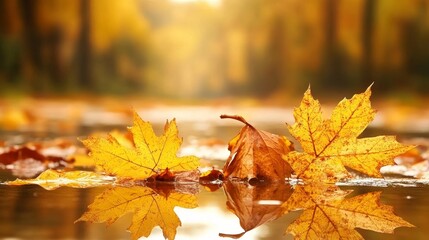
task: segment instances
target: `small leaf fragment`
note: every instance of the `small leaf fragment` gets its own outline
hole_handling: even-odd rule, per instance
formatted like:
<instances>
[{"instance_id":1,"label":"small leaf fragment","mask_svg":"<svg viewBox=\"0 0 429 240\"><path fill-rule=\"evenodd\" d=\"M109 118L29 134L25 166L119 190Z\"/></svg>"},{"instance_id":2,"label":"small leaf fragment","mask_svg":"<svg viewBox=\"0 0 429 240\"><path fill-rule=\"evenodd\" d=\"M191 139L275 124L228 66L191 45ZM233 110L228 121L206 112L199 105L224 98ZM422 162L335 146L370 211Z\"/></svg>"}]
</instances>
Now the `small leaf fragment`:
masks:
<instances>
[{"instance_id":1,"label":"small leaf fragment","mask_svg":"<svg viewBox=\"0 0 429 240\"><path fill-rule=\"evenodd\" d=\"M199 181L202 182L211 182L219 180L222 181L224 178L224 176L222 172L218 170L216 170L213 166L213 169L205 172L201 174L200 178L199 176Z\"/></svg>"},{"instance_id":2,"label":"small leaf fragment","mask_svg":"<svg viewBox=\"0 0 429 240\"><path fill-rule=\"evenodd\" d=\"M0 164L8 165L21 160L31 159L37 161L48 164L51 163L61 166L65 166L74 162L72 161L74 160L66 159L60 156L49 155L41 153L41 150L33 149L27 146L15 146L6 148L4 152L0 154Z\"/></svg>"},{"instance_id":3,"label":"small leaf fragment","mask_svg":"<svg viewBox=\"0 0 429 240\"><path fill-rule=\"evenodd\" d=\"M7 185L22 185L35 184L40 186L47 190L53 190L65 186L75 188L86 188L112 184L115 179L111 177L102 175L94 172L86 171L73 171L65 172L48 169L40 174L37 178L33 179L17 179L13 181L6 182Z\"/></svg>"},{"instance_id":4,"label":"small leaf fragment","mask_svg":"<svg viewBox=\"0 0 429 240\"><path fill-rule=\"evenodd\" d=\"M174 182L176 178L176 177L167 167L164 171L156 175L155 178L156 181L167 182Z\"/></svg>"}]
</instances>

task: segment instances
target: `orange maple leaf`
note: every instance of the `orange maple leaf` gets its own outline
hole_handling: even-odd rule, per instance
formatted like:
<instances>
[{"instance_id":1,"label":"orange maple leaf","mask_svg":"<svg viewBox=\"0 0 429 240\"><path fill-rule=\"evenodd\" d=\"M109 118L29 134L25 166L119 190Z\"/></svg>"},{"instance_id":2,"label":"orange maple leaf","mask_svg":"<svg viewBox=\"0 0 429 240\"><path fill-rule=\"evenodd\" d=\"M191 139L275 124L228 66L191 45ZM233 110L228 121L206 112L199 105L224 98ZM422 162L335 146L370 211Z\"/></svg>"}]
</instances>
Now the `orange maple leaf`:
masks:
<instances>
[{"instance_id":1,"label":"orange maple leaf","mask_svg":"<svg viewBox=\"0 0 429 240\"><path fill-rule=\"evenodd\" d=\"M295 210L303 210L302 214L287 228L286 232L294 235L296 239L364 239L354 228L358 228L370 230L383 233L393 233L394 229L398 227L414 227L414 226L393 213L393 207L379 203L381 192L372 192L350 198L345 198L351 191L344 191L333 185L322 185L318 184L314 185L297 185L292 195L282 206L286 213Z\"/></svg>"},{"instance_id":2,"label":"orange maple leaf","mask_svg":"<svg viewBox=\"0 0 429 240\"><path fill-rule=\"evenodd\" d=\"M122 144L118 139L111 135L106 138L96 136L92 136L81 142L91 151L90 155L98 166L105 172L119 177L135 179L146 179L153 175L168 168L171 171L191 171L196 169L199 164L199 159L194 156L188 156L178 157L176 154L183 140L178 137L178 131L175 120L166 123L164 129L164 134L161 136L156 136L150 123L142 120L137 113L134 113L134 124L130 129L135 147L131 144Z\"/></svg>"},{"instance_id":3,"label":"orange maple leaf","mask_svg":"<svg viewBox=\"0 0 429 240\"><path fill-rule=\"evenodd\" d=\"M277 180L283 180L287 177L290 177L291 171L289 164L283 161L282 156L293 149L291 142L284 137L273 134L262 130L258 130L247 122L242 116L236 116L222 115L221 118L231 118L239 121L245 124L237 136L235 137L229 142L228 147L231 153L226 162L223 169L225 178L232 178L247 179L249 180L253 178L276 181Z\"/></svg>"},{"instance_id":4,"label":"orange maple leaf","mask_svg":"<svg viewBox=\"0 0 429 240\"><path fill-rule=\"evenodd\" d=\"M370 98L371 92L370 87L363 93L354 95L351 99L343 99L334 109L330 119L324 120L322 116L321 106L318 100L314 99L311 94L310 87L305 93L303 99L299 107L294 110L295 124L288 126L290 133L301 145L303 152L293 151L285 155L284 158L291 166L298 178L317 181L333 181L350 176L345 166L373 177L381 177L379 170L382 166L394 164L393 158L413 148L415 146L405 146L397 142L394 136L382 136L358 139L358 137L373 119L375 115L375 110L371 108Z\"/></svg>"}]
</instances>

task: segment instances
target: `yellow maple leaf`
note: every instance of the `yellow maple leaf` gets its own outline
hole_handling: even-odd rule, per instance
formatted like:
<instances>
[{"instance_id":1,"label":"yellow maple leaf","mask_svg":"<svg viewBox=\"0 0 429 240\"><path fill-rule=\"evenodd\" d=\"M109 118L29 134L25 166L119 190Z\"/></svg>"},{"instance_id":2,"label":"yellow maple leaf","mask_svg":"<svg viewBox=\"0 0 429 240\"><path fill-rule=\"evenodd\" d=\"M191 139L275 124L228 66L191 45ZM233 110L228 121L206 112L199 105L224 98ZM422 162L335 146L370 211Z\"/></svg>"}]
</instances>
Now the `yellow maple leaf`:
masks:
<instances>
[{"instance_id":1,"label":"yellow maple leaf","mask_svg":"<svg viewBox=\"0 0 429 240\"><path fill-rule=\"evenodd\" d=\"M175 206L186 208L193 208L197 207L197 197L193 194L189 194L176 191L168 191L168 195L148 187L140 186L134 186L132 187L117 187L111 188L98 195L92 204L88 206L88 210L75 222L83 221L87 221L95 223L100 223L104 222L108 225L112 224L119 218L127 213L132 212L133 214L132 222L128 230L130 231L133 239L137 239L143 236L148 237L155 226L159 226L162 229L164 237L171 240L175 238L177 228L182 223L174 211Z\"/></svg>"},{"instance_id":2,"label":"yellow maple leaf","mask_svg":"<svg viewBox=\"0 0 429 240\"><path fill-rule=\"evenodd\" d=\"M288 226L286 232L294 235L296 239L364 239L354 228L358 228L370 230L383 233L393 233L394 229L398 227L414 227L414 226L393 213L393 207L379 203L381 192L372 192L346 199L345 197L352 191L344 191L333 185L297 185L295 190L292 195L282 206L285 212L304 209L302 213L293 223Z\"/></svg>"},{"instance_id":3,"label":"yellow maple leaf","mask_svg":"<svg viewBox=\"0 0 429 240\"><path fill-rule=\"evenodd\" d=\"M379 170L382 166L394 164L393 158L413 148L415 146L405 146L397 142L394 136L381 136L369 138L358 139L358 137L365 129L374 118L376 110L372 109L370 99L371 92L370 87L363 93L354 95L351 99L344 99L337 105L333 111L330 119L323 119L320 102L314 99L309 88L305 93L302 101L299 107L294 110L295 123L288 126L290 133L301 145L303 152L293 151L283 157L291 166L298 178L307 180L324 181L334 181L338 179L345 178L349 176L345 166L373 177L381 177Z\"/></svg>"},{"instance_id":4,"label":"yellow maple leaf","mask_svg":"<svg viewBox=\"0 0 429 240\"><path fill-rule=\"evenodd\" d=\"M171 171L182 171L193 170L197 168L199 164L199 159L194 156L188 156L178 157L176 153L182 143L182 139L178 137L178 130L174 119L170 122L167 121L164 128L164 134L158 137L155 134L150 123L143 121L134 111L134 124L130 129L135 147L129 144L123 145L114 136L110 135L106 138L96 136L92 136L82 142L91 152L91 156L99 167L105 172L120 177L138 179L145 179L158 172L168 168Z\"/></svg>"},{"instance_id":5,"label":"yellow maple leaf","mask_svg":"<svg viewBox=\"0 0 429 240\"><path fill-rule=\"evenodd\" d=\"M100 186L109 184L113 184L114 178L107 176L102 175L94 172L86 171L76 171L64 172L48 169L40 174L37 178L33 179L17 179L13 181L7 182L4 184L11 185L20 185L35 184L40 186L48 190L53 190L63 186L71 187L76 188L84 188Z\"/></svg>"}]
</instances>

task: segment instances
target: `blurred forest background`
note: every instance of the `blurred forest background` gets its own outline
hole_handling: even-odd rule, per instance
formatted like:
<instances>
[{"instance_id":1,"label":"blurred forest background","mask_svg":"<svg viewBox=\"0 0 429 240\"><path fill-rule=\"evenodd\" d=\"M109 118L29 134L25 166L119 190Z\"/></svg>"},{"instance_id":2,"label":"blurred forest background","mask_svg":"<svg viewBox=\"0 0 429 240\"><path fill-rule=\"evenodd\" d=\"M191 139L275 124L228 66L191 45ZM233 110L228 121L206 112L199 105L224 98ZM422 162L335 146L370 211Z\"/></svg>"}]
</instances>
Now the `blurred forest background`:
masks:
<instances>
[{"instance_id":1,"label":"blurred forest background","mask_svg":"<svg viewBox=\"0 0 429 240\"><path fill-rule=\"evenodd\" d=\"M42 96L73 96L81 94L126 95L162 99L209 99L235 97L256 98L279 98L283 96L301 96L309 84L319 93L344 95L362 91L373 82L378 96L425 96L429 88L429 1L421 0L198 0L0 0L0 94L4 96L19 95Z\"/></svg>"}]
</instances>

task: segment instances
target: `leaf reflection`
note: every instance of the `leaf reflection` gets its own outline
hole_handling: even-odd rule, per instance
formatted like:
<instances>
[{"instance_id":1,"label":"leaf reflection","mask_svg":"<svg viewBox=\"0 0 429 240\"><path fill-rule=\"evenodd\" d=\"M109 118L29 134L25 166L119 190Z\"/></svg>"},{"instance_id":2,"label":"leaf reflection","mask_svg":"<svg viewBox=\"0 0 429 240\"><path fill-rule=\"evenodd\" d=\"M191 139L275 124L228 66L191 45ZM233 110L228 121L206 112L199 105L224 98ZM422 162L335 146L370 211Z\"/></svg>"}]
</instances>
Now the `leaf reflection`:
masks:
<instances>
[{"instance_id":1,"label":"leaf reflection","mask_svg":"<svg viewBox=\"0 0 429 240\"><path fill-rule=\"evenodd\" d=\"M72 171L66 172L49 169L40 174L37 178L33 179L18 179L9 182L5 182L5 184L10 185L20 185L35 184L40 186L47 190L53 190L65 186L75 188L86 188L112 184L115 178L109 176L105 176L101 174L95 172L87 171Z\"/></svg>"},{"instance_id":2,"label":"leaf reflection","mask_svg":"<svg viewBox=\"0 0 429 240\"><path fill-rule=\"evenodd\" d=\"M239 238L249 231L261 225L274 220L283 215L283 210L279 207L291 196L292 190L290 185L280 183L278 184L272 183L264 184L250 185L238 182L225 181L223 186L227 197L227 208L231 211L239 218L241 227L243 228L244 232L236 234L230 234L220 233L219 235L223 237Z\"/></svg>"},{"instance_id":3,"label":"leaf reflection","mask_svg":"<svg viewBox=\"0 0 429 240\"><path fill-rule=\"evenodd\" d=\"M293 234L296 239L364 239L354 228L366 229L383 233L393 233L393 230L398 227L413 227L413 225L407 222L393 213L393 207L379 203L381 192L372 192L345 199L345 197L352 191L344 191L333 185L298 185L289 199L282 206L285 212L299 209L303 209L303 213L287 228L286 232Z\"/></svg>"},{"instance_id":4,"label":"leaf reflection","mask_svg":"<svg viewBox=\"0 0 429 240\"><path fill-rule=\"evenodd\" d=\"M197 199L193 191L189 191L189 184L182 189L180 184L174 188L166 187L168 185L158 185L153 187L140 186L124 187L113 187L98 195L92 204L88 206L88 210L75 222L84 221L88 221L94 223L100 223L104 222L108 225L112 224L119 218L127 213L132 212L133 214L132 222L128 230L131 232L132 239L137 239L143 236L148 237L155 226L159 226L162 230L164 237L171 240L175 238L177 228L182 223L174 211L174 207L193 208L197 207Z\"/></svg>"},{"instance_id":5,"label":"leaf reflection","mask_svg":"<svg viewBox=\"0 0 429 240\"><path fill-rule=\"evenodd\" d=\"M303 210L302 214L286 228L286 233L293 234L295 239L364 239L354 228L359 228L384 233L392 233L396 227L412 227L414 226L393 213L393 207L380 203L381 192L372 192L352 197L346 198L353 190L342 190L334 185L297 185L293 188L287 184L250 185L236 182L224 182L224 188L227 199L227 207L240 219L240 224L244 231L237 234L229 234L219 233L221 237L239 238L249 231L261 225L278 218L283 215L296 210Z\"/></svg>"}]
</instances>

